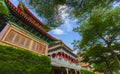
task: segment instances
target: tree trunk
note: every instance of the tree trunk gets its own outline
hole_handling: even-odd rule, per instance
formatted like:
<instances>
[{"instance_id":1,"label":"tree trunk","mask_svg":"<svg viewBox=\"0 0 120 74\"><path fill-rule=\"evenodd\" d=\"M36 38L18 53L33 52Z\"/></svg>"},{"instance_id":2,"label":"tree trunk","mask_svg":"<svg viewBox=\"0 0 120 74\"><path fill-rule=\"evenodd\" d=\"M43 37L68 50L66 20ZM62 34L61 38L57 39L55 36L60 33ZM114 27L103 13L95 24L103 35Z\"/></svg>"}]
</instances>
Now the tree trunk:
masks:
<instances>
[{"instance_id":1,"label":"tree trunk","mask_svg":"<svg viewBox=\"0 0 120 74\"><path fill-rule=\"evenodd\" d=\"M118 65L118 66L120 70L120 62L116 54L112 48L111 45L108 45L108 49L110 49L110 51L113 57Z\"/></svg>"},{"instance_id":2,"label":"tree trunk","mask_svg":"<svg viewBox=\"0 0 120 74\"><path fill-rule=\"evenodd\" d=\"M107 74L112 74L112 72L113 72L107 59L104 57L106 67L107 71L108 69Z\"/></svg>"},{"instance_id":3,"label":"tree trunk","mask_svg":"<svg viewBox=\"0 0 120 74\"><path fill-rule=\"evenodd\" d=\"M108 74L107 68L104 69L104 74Z\"/></svg>"},{"instance_id":4,"label":"tree trunk","mask_svg":"<svg viewBox=\"0 0 120 74\"><path fill-rule=\"evenodd\" d=\"M101 59L104 59L105 69L104 70L104 74L112 74L112 69L109 62L106 57L107 56L101 56Z\"/></svg>"}]
</instances>

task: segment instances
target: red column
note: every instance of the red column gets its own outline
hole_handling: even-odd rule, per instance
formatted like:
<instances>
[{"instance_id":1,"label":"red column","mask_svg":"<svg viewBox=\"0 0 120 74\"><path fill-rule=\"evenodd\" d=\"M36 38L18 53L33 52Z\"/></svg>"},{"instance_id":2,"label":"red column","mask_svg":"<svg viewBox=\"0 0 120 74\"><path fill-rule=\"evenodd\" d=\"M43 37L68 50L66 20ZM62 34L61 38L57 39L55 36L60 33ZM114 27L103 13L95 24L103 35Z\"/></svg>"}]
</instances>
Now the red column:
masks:
<instances>
[{"instance_id":1,"label":"red column","mask_svg":"<svg viewBox=\"0 0 120 74\"><path fill-rule=\"evenodd\" d=\"M55 57L56 59L58 56L58 52L56 52Z\"/></svg>"},{"instance_id":2,"label":"red column","mask_svg":"<svg viewBox=\"0 0 120 74\"><path fill-rule=\"evenodd\" d=\"M62 50L60 53L60 57L62 58L63 57L62 54Z\"/></svg>"}]
</instances>

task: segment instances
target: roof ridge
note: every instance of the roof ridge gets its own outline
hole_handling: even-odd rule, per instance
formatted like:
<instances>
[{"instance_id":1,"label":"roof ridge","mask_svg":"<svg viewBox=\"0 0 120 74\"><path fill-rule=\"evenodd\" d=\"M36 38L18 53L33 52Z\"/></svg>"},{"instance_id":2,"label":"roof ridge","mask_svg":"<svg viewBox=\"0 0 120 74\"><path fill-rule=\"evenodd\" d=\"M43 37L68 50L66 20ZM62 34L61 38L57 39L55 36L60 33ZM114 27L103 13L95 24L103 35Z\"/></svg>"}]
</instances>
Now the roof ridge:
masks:
<instances>
[{"instance_id":1,"label":"roof ridge","mask_svg":"<svg viewBox=\"0 0 120 74\"><path fill-rule=\"evenodd\" d=\"M43 29L30 20L24 13L23 15L23 11L22 13L19 9L18 10L16 6L12 4L13 3L9 1L11 0L6 0L9 5L21 16L30 23L33 25L31 26L33 26L38 30L40 31L48 37L54 40L59 40L57 39L51 35L49 34Z\"/></svg>"},{"instance_id":2,"label":"roof ridge","mask_svg":"<svg viewBox=\"0 0 120 74\"><path fill-rule=\"evenodd\" d=\"M24 2L20 1L17 8L21 10L22 11L23 11L29 15L27 16L30 16L32 18L37 22L38 22L41 27L45 27L44 26L48 28L50 31L50 27L49 27L46 25L45 25L35 16L33 14L23 3ZM21 9L21 7L22 7L22 8Z\"/></svg>"}]
</instances>

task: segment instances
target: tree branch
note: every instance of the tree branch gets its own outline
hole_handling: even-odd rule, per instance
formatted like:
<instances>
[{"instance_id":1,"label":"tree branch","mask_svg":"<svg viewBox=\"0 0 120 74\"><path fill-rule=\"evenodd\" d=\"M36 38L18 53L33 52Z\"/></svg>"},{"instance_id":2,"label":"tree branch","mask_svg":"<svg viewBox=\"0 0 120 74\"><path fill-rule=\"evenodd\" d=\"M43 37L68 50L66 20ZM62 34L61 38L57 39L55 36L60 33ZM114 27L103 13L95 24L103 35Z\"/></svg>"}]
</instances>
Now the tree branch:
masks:
<instances>
[{"instance_id":1,"label":"tree branch","mask_svg":"<svg viewBox=\"0 0 120 74\"><path fill-rule=\"evenodd\" d=\"M119 29L117 29L115 33L109 38L110 40L110 45L112 43L119 34L117 33L119 33Z\"/></svg>"},{"instance_id":2,"label":"tree branch","mask_svg":"<svg viewBox=\"0 0 120 74\"><path fill-rule=\"evenodd\" d=\"M96 32L99 37L104 41L106 42L104 43L108 43L108 42L102 35L97 32Z\"/></svg>"}]
</instances>

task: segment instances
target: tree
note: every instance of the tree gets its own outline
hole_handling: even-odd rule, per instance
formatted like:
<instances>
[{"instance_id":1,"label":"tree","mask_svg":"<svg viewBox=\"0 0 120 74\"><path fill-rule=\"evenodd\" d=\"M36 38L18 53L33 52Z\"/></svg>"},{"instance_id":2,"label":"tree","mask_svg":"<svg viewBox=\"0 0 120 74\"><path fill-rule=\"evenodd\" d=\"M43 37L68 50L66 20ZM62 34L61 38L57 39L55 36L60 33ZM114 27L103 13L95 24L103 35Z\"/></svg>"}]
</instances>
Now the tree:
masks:
<instances>
[{"instance_id":1,"label":"tree","mask_svg":"<svg viewBox=\"0 0 120 74\"><path fill-rule=\"evenodd\" d=\"M105 8L100 7L93 9L89 15L88 13L89 17L85 18L87 19L83 21L78 25L80 26L76 28L75 31L80 33L81 37L82 35L82 40L80 42L80 47L83 48L89 48L93 45L98 44L102 44L102 45L107 47L109 50L112 56L116 61L116 62L118 65L120 69L120 63L119 59L117 55L113 49L112 45L115 45L115 43L119 42L120 32L120 20L119 22L120 18L119 19L120 15L120 7L111 7L107 8L109 7ZM119 49L118 47L117 49Z\"/></svg>"},{"instance_id":2,"label":"tree","mask_svg":"<svg viewBox=\"0 0 120 74\"><path fill-rule=\"evenodd\" d=\"M0 1L0 14L4 15L8 15L9 13L9 11L4 1Z\"/></svg>"},{"instance_id":3,"label":"tree","mask_svg":"<svg viewBox=\"0 0 120 74\"><path fill-rule=\"evenodd\" d=\"M120 0L30 0L29 4L33 7L38 14L40 16L46 19L47 25L54 27L60 26L63 22L64 24L65 19L64 21L61 16L63 14L61 14L63 10L64 12L65 8L61 8L62 6L66 6L68 9L66 13L69 13L70 15L71 16L76 17L74 18L79 17L81 16L82 18L88 15L85 14L91 12L91 8L92 9L97 6L101 6L103 7L107 6L111 6L114 1L114 3Z\"/></svg>"},{"instance_id":4,"label":"tree","mask_svg":"<svg viewBox=\"0 0 120 74\"><path fill-rule=\"evenodd\" d=\"M84 74L94 74L96 73L83 69L81 69L81 73Z\"/></svg>"},{"instance_id":5,"label":"tree","mask_svg":"<svg viewBox=\"0 0 120 74\"><path fill-rule=\"evenodd\" d=\"M108 48L101 46L103 45L97 44L98 45L94 45L92 46L83 53L81 55L83 58L83 60L81 61L86 62L92 65L93 65L94 71L104 72L106 74L112 74L113 70L114 71L120 70L119 69L116 63L111 56ZM116 47L114 46L113 46L111 47Z\"/></svg>"}]
</instances>

